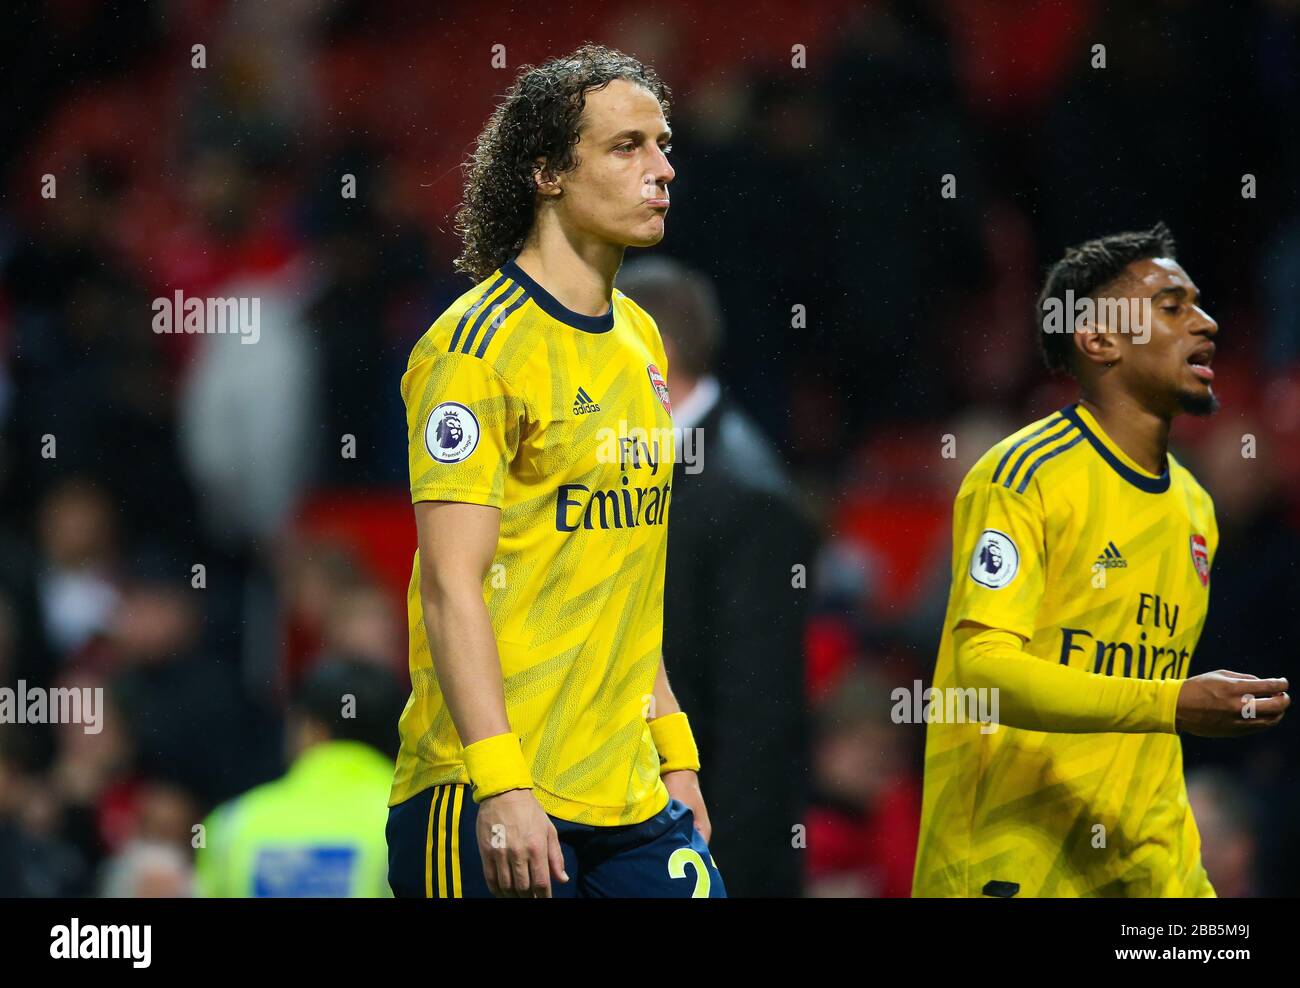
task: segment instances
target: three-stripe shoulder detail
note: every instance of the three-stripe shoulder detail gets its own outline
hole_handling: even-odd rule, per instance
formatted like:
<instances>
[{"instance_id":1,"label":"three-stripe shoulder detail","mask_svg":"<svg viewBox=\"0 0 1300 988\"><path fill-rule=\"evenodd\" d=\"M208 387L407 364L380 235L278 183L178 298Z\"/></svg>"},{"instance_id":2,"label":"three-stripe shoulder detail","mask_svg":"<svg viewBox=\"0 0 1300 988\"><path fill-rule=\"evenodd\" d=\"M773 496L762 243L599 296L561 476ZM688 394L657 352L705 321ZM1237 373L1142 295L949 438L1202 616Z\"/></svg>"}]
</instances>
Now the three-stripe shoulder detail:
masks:
<instances>
[{"instance_id":1,"label":"three-stripe shoulder detail","mask_svg":"<svg viewBox=\"0 0 1300 988\"><path fill-rule=\"evenodd\" d=\"M1008 447L1001 458L992 476L992 483L999 484L1020 494L1024 494L1033 476L1044 463L1072 448L1084 439L1084 434L1077 424L1059 413L1048 418L1044 424L1023 436Z\"/></svg>"},{"instance_id":2,"label":"three-stripe shoulder detail","mask_svg":"<svg viewBox=\"0 0 1300 988\"><path fill-rule=\"evenodd\" d=\"M497 277L461 315L448 347L448 352L461 352L482 358L502 324L515 312L526 303L530 296L524 287L503 274Z\"/></svg>"}]
</instances>

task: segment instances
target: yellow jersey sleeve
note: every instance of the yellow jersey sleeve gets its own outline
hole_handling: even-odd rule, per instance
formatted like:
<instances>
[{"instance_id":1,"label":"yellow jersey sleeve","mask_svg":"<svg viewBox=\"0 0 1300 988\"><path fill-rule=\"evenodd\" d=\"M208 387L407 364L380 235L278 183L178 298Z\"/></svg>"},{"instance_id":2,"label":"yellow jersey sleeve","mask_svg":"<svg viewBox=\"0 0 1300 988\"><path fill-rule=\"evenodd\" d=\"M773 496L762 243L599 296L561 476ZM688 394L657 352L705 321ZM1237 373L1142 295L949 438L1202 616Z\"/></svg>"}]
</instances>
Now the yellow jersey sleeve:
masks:
<instances>
[{"instance_id":1,"label":"yellow jersey sleeve","mask_svg":"<svg viewBox=\"0 0 1300 988\"><path fill-rule=\"evenodd\" d=\"M529 423L528 403L489 363L473 355L451 352L433 354L413 364L403 376L401 390L406 409L412 502L442 500L503 507L506 480Z\"/></svg>"},{"instance_id":2,"label":"yellow jersey sleeve","mask_svg":"<svg viewBox=\"0 0 1300 988\"><path fill-rule=\"evenodd\" d=\"M1045 525L1041 502L1034 488L1024 495L984 479L970 484L959 494L954 511L953 599L949 632L964 620L1011 631L1027 640L1032 637L1044 589L1044 565Z\"/></svg>"},{"instance_id":3,"label":"yellow jersey sleeve","mask_svg":"<svg viewBox=\"0 0 1300 988\"><path fill-rule=\"evenodd\" d=\"M1047 661L1023 651L1023 643L1015 634L996 628L963 627L954 632L954 676L960 688L997 689L996 718L1000 724L1021 729L1059 733L1148 733L1152 732L1175 733L1177 701L1183 681L1106 676Z\"/></svg>"}]
</instances>

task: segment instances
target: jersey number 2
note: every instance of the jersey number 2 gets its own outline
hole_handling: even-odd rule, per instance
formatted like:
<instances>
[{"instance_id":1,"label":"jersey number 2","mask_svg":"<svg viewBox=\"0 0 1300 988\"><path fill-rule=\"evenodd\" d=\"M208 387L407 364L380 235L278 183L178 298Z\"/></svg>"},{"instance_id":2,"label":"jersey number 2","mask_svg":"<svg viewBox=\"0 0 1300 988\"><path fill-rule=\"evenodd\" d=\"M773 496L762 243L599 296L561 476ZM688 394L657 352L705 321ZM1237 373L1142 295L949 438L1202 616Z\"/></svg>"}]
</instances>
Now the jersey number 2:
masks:
<instances>
[{"instance_id":1,"label":"jersey number 2","mask_svg":"<svg viewBox=\"0 0 1300 988\"><path fill-rule=\"evenodd\" d=\"M686 867L689 863L696 871L695 886L691 897L698 898L706 898L710 896L711 878L703 859L701 855L694 848L684 847L676 850L671 854L668 863L668 870L670 878L679 879L686 877Z\"/></svg>"}]
</instances>

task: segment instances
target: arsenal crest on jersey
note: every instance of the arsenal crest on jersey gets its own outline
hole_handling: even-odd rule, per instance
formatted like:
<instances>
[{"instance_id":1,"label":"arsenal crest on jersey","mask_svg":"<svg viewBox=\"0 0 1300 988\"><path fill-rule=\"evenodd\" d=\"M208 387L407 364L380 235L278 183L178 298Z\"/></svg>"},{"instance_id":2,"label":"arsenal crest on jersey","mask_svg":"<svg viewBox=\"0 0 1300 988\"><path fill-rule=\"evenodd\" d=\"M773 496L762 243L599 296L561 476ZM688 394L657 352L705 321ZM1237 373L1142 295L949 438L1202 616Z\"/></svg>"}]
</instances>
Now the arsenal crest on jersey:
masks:
<instances>
[{"instance_id":1,"label":"arsenal crest on jersey","mask_svg":"<svg viewBox=\"0 0 1300 988\"><path fill-rule=\"evenodd\" d=\"M1197 533L1190 537L1190 550L1193 563L1202 584L1208 587L1210 566L1208 548L1205 538Z\"/></svg>"},{"instance_id":2,"label":"arsenal crest on jersey","mask_svg":"<svg viewBox=\"0 0 1300 988\"><path fill-rule=\"evenodd\" d=\"M647 370L651 384L664 408L671 417L672 407L666 382L656 365L652 363L647 365Z\"/></svg>"}]
</instances>

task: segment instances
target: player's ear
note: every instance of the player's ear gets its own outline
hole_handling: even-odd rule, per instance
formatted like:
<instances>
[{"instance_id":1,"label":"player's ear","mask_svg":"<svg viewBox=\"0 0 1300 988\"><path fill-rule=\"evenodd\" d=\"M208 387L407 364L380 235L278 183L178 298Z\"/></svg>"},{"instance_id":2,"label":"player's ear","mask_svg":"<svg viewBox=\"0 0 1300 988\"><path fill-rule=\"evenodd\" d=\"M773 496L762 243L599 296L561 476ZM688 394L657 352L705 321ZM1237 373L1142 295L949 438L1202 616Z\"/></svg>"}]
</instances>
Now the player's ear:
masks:
<instances>
[{"instance_id":1,"label":"player's ear","mask_svg":"<svg viewBox=\"0 0 1300 988\"><path fill-rule=\"evenodd\" d=\"M1076 326L1074 336L1075 346L1083 360L1096 365L1111 366L1120 360L1118 335L1108 331L1106 326L1098 324L1094 318L1088 318L1080 321Z\"/></svg>"},{"instance_id":2,"label":"player's ear","mask_svg":"<svg viewBox=\"0 0 1300 988\"><path fill-rule=\"evenodd\" d=\"M534 160L533 177L537 189L546 198L558 196L561 192L559 177L547 167L547 160L543 157L539 157Z\"/></svg>"}]
</instances>

